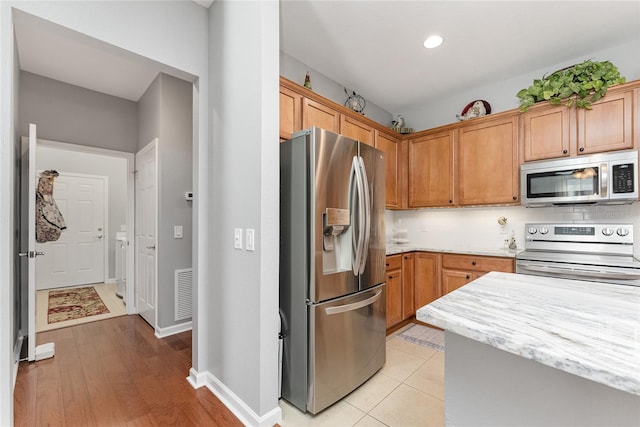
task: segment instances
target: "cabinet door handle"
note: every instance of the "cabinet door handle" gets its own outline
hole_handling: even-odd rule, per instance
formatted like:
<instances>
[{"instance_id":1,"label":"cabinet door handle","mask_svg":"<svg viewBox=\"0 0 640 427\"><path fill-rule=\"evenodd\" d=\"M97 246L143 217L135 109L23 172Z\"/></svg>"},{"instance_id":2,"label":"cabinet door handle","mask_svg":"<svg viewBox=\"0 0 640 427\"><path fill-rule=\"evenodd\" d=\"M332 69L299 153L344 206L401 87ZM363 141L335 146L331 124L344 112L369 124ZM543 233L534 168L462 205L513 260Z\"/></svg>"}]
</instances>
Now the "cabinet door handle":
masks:
<instances>
[{"instance_id":1,"label":"cabinet door handle","mask_svg":"<svg viewBox=\"0 0 640 427\"><path fill-rule=\"evenodd\" d=\"M584 152L585 148L584 147L580 147L579 150L580 152Z\"/></svg>"},{"instance_id":2,"label":"cabinet door handle","mask_svg":"<svg viewBox=\"0 0 640 427\"><path fill-rule=\"evenodd\" d=\"M567 154L568 152L569 151L565 149L561 152L564 154Z\"/></svg>"},{"instance_id":3,"label":"cabinet door handle","mask_svg":"<svg viewBox=\"0 0 640 427\"><path fill-rule=\"evenodd\" d=\"M512 198L514 201L517 200L517 196L512 196Z\"/></svg>"},{"instance_id":4,"label":"cabinet door handle","mask_svg":"<svg viewBox=\"0 0 640 427\"><path fill-rule=\"evenodd\" d=\"M475 266L476 265L476 261L472 261L472 265Z\"/></svg>"},{"instance_id":5,"label":"cabinet door handle","mask_svg":"<svg viewBox=\"0 0 640 427\"><path fill-rule=\"evenodd\" d=\"M469 275L466 275L466 278L467 280L471 278L470 277Z\"/></svg>"},{"instance_id":6,"label":"cabinet door handle","mask_svg":"<svg viewBox=\"0 0 640 427\"><path fill-rule=\"evenodd\" d=\"M389 267L390 264L388 263L386 263L386 267Z\"/></svg>"}]
</instances>

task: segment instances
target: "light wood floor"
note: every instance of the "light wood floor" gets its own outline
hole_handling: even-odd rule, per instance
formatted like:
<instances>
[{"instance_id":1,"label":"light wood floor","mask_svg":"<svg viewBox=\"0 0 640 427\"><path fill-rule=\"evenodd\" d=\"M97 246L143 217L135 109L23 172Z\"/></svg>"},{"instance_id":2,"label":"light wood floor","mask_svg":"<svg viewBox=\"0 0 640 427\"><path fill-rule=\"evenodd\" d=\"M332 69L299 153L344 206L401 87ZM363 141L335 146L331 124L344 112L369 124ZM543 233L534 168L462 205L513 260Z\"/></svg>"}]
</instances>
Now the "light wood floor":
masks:
<instances>
[{"instance_id":1,"label":"light wood floor","mask_svg":"<svg viewBox=\"0 0 640 427\"><path fill-rule=\"evenodd\" d=\"M21 362L18 373L14 397L14 412L15 426L192 426L243 426L232 413L206 388L193 389L186 379L191 365L191 332L186 332L163 339L157 339L149 325L137 315L130 315L39 333L36 344L55 342L55 354L54 358L31 363Z\"/></svg>"}]
</instances>

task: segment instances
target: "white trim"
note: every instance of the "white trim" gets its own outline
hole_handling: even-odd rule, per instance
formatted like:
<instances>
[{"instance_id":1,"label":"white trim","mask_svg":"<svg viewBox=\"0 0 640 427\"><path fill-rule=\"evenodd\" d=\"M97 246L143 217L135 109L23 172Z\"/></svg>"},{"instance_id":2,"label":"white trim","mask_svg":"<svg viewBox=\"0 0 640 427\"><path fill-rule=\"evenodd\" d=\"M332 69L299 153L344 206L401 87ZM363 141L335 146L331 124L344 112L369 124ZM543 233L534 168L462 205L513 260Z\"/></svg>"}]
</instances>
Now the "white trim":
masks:
<instances>
[{"instance_id":1,"label":"white trim","mask_svg":"<svg viewBox=\"0 0 640 427\"><path fill-rule=\"evenodd\" d=\"M189 372L189 376L186 378L187 380L192 386L195 389L199 388L206 385L206 378L207 372L203 373L198 373L194 368L190 368Z\"/></svg>"},{"instance_id":2,"label":"white trim","mask_svg":"<svg viewBox=\"0 0 640 427\"><path fill-rule=\"evenodd\" d=\"M270 427L276 424L282 423L282 412L280 407L278 406L261 417L257 414L239 397L223 383L208 371L204 373L197 374L198 381L201 381L201 376L206 375L206 381L205 385L245 426L266 427ZM195 372L192 367L191 371Z\"/></svg>"},{"instance_id":3,"label":"white trim","mask_svg":"<svg viewBox=\"0 0 640 427\"><path fill-rule=\"evenodd\" d=\"M135 236L135 177L134 173L135 167L135 154L127 152L56 141L41 139L37 139L37 145L53 148L90 154L107 156L125 159L127 163L126 167L127 171L126 184L127 188L126 193L126 218L125 222L127 231L127 241L128 245L126 283L133 286L127 286L124 298L126 305L127 314L137 314L137 302L135 299L135 239L128 236ZM106 268L108 275L108 262Z\"/></svg>"},{"instance_id":4,"label":"white trim","mask_svg":"<svg viewBox=\"0 0 640 427\"><path fill-rule=\"evenodd\" d=\"M13 383L13 390L15 390L15 388L20 360L20 356L22 349L24 338L23 336L19 336L17 340L15 345L13 354L14 360Z\"/></svg>"},{"instance_id":5,"label":"white trim","mask_svg":"<svg viewBox=\"0 0 640 427\"><path fill-rule=\"evenodd\" d=\"M187 331L192 330L192 321L182 323L163 328L157 327L155 329L155 336L158 338L164 338L176 334Z\"/></svg>"}]
</instances>

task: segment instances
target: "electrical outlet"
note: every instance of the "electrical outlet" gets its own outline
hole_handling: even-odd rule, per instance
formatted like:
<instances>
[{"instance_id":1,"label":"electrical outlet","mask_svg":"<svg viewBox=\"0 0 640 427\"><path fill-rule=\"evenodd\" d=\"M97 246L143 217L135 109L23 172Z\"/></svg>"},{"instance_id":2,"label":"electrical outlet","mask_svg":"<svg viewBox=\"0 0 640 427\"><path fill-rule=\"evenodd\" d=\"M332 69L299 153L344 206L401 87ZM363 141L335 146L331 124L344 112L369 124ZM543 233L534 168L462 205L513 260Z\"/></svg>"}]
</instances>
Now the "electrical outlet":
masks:
<instances>
[{"instance_id":1,"label":"electrical outlet","mask_svg":"<svg viewBox=\"0 0 640 427\"><path fill-rule=\"evenodd\" d=\"M242 235L243 233L241 228L238 228L234 229L234 248L237 249L241 249L243 248L242 241Z\"/></svg>"},{"instance_id":2,"label":"electrical outlet","mask_svg":"<svg viewBox=\"0 0 640 427\"><path fill-rule=\"evenodd\" d=\"M250 251L254 251L255 249L254 233L254 229L246 229L246 250Z\"/></svg>"},{"instance_id":3,"label":"electrical outlet","mask_svg":"<svg viewBox=\"0 0 640 427\"><path fill-rule=\"evenodd\" d=\"M183 238L183 226L174 226L174 237L175 239L179 239Z\"/></svg>"}]
</instances>

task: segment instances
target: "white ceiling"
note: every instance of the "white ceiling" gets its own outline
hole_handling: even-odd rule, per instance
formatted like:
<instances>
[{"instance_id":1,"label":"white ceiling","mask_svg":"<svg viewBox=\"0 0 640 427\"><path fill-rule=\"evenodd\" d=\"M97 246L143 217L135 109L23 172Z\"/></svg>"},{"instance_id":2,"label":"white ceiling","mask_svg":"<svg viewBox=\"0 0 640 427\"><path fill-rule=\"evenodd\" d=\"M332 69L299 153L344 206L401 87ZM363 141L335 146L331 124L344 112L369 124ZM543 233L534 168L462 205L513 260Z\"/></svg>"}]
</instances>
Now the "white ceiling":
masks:
<instances>
[{"instance_id":1,"label":"white ceiling","mask_svg":"<svg viewBox=\"0 0 640 427\"><path fill-rule=\"evenodd\" d=\"M640 37L640 1L497 1L370 1L282 0L280 6L280 46L283 51L390 112L443 97L448 93L519 75ZM131 100L137 101L159 72L180 73L163 65L27 14L16 12L15 31L21 69L68 83ZM446 39L442 46L433 50L424 49L421 42L434 31ZM201 0L205 8L211 1ZM191 76L178 76L189 80Z\"/></svg>"},{"instance_id":2,"label":"white ceiling","mask_svg":"<svg viewBox=\"0 0 640 427\"><path fill-rule=\"evenodd\" d=\"M640 1L355 1L281 0L280 48L286 53L390 112L402 111L403 107L413 106L439 99L450 93L539 70L622 42L640 38ZM425 49L422 45L425 38L434 32L444 36L444 43L437 49ZM628 52L638 57L640 52Z\"/></svg>"},{"instance_id":3,"label":"white ceiling","mask_svg":"<svg viewBox=\"0 0 640 427\"><path fill-rule=\"evenodd\" d=\"M166 73L190 82L194 82L195 76L74 31L51 22L20 11L14 11L14 26L20 69L26 71L60 81L137 102L160 72Z\"/></svg>"}]
</instances>

